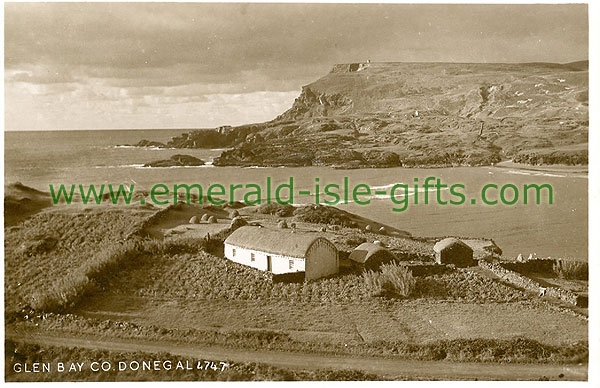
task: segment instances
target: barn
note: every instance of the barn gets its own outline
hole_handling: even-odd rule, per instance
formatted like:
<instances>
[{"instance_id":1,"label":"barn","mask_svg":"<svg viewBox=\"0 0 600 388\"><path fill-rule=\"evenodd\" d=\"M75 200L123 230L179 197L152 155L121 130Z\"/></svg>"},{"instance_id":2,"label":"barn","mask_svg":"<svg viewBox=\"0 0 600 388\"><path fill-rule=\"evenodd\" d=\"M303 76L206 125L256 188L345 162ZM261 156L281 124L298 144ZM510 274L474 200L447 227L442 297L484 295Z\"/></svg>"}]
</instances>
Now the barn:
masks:
<instances>
[{"instance_id":1,"label":"barn","mask_svg":"<svg viewBox=\"0 0 600 388\"><path fill-rule=\"evenodd\" d=\"M453 264L459 267L465 267L473 265L473 250L465 243L458 239L452 237L450 238L446 238L438 242L434 245L435 259L438 264Z\"/></svg>"},{"instance_id":2,"label":"barn","mask_svg":"<svg viewBox=\"0 0 600 388\"><path fill-rule=\"evenodd\" d=\"M393 253L381 245L380 244L365 242L356 247L350 254L348 258L353 265L367 269L378 269L380 265L394 261L396 259Z\"/></svg>"},{"instance_id":3,"label":"barn","mask_svg":"<svg viewBox=\"0 0 600 388\"><path fill-rule=\"evenodd\" d=\"M243 226L232 233L225 241L225 257L232 261L276 274L304 272L304 277L308 280L320 278L337 273L339 266L338 251L333 243L316 233L303 233L287 229L271 229L249 226Z\"/></svg>"}]
</instances>

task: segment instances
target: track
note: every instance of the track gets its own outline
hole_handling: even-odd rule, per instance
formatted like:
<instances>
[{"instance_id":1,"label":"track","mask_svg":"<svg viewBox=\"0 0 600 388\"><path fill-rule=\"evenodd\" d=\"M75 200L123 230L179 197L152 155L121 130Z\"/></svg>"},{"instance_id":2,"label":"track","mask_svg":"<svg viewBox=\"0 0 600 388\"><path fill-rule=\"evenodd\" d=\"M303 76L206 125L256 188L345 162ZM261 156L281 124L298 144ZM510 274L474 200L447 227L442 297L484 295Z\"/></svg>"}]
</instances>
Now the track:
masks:
<instances>
[{"instance_id":1,"label":"track","mask_svg":"<svg viewBox=\"0 0 600 388\"><path fill-rule=\"evenodd\" d=\"M148 340L69 336L27 332L29 333L7 333L6 338L11 340L49 346L77 347L118 352L129 352L136 351L150 353L166 352L177 356L222 361L263 363L283 368L309 370L314 369L359 370L376 374L385 378L404 377L419 379L460 380L465 379L494 380L537 380L543 377L553 380L587 380L587 365L523 364L466 363L439 361L422 361L386 359L362 357L285 352L265 350L230 349L214 346L146 341Z\"/></svg>"}]
</instances>

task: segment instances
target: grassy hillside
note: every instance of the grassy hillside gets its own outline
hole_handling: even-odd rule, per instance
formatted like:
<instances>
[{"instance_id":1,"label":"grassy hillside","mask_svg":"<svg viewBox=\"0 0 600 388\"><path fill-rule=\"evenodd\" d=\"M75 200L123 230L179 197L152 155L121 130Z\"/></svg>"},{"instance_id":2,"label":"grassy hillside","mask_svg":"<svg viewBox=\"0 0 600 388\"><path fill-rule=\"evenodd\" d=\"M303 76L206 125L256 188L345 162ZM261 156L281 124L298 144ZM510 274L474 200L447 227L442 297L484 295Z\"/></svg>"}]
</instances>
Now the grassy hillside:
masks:
<instances>
[{"instance_id":1,"label":"grassy hillside","mask_svg":"<svg viewBox=\"0 0 600 388\"><path fill-rule=\"evenodd\" d=\"M206 131L195 131L169 141L169 147L199 148L212 146L212 137L218 136L235 149L223 152L214 162L215 166L240 165L290 166L327 165L348 168L360 167L486 165L512 159L527 164L559 164L578 165L587 164L588 120L588 78L587 61L566 64L538 63L516 64L396 63L362 63L335 65L329 74L304 87L291 108L268 123L221 128L221 133L212 130L213 136L208 136Z\"/></svg>"}]
</instances>

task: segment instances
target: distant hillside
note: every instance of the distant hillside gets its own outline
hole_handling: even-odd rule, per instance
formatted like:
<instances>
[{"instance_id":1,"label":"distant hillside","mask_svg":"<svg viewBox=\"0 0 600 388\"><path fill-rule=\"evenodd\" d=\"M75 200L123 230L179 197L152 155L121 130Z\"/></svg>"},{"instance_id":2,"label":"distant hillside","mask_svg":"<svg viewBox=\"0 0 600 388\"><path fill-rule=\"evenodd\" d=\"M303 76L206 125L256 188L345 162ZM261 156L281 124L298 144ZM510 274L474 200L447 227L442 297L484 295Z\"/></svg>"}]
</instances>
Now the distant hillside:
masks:
<instances>
[{"instance_id":1,"label":"distant hillside","mask_svg":"<svg viewBox=\"0 0 600 388\"><path fill-rule=\"evenodd\" d=\"M12 226L43 209L52 205L50 194L42 192L17 182L13 184L5 185L4 212L5 226Z\"/></svg>"},{"instance_id":2,"label":"distant hillside","mask_svg":"<svg viewBox=\"0 0 600 388\"><path fill-rule=\"evenodd\" d=\"M304 87L292 107L271 122L237 127L223 127L219 133L226 146L235 147L214 161L214 165L330 165L349 168L356 167L483 165L509 159L529 164L587 164L588 118L588 61L563 64L541 63L511 64L393 63L359 63L335 65L329 74ZM215 140L204 131L188 133L169 142L170 146L200 148L205 146L203 139Z\"/></svg>"}]
</instances>

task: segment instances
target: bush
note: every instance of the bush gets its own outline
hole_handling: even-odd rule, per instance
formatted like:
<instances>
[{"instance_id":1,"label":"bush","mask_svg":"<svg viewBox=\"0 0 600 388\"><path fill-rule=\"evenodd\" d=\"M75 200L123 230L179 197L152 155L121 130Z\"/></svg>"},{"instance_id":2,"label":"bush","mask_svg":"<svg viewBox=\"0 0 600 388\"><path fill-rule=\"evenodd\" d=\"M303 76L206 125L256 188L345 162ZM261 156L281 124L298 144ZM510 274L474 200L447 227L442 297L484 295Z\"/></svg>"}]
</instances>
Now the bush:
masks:
<instances>
[{"instance_id":1,"label":"bush","mask_svg":"<svg viewBox=\"0 0 600 388\"><path fill-rule=\"evenodd\" d=\"M364 236L356 234L352 234L347 237L344 242L347 245L352 247L356 247L361 244L367 241L367 238Z\"/></svg>"},{"instance_id":2,"label":"bush","mask_svg":"<svg viewBox=\"0 0 600 388\"><path fill-rule=\"evenodd\" d=\"M588 263L584 262L567 260L556 260L553 266L554 272L560 277L565 279L588 280Z\"/></svg>"},{"instance_id":3,"label":"bush","mask_svg":"<svg viewBox=\"0 0 600 388\"><path fill-rule=\"evenodd\" d=\"M416 286L416 282L409 269L394 262L389 264L383 264L380 268L380 272L370 271L364 272L363 276L367 287L373 296L402 297L407 297L414 293Z\"/></svg>"}]
</instances>

